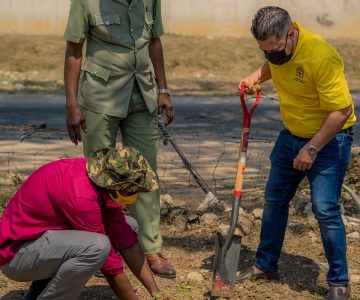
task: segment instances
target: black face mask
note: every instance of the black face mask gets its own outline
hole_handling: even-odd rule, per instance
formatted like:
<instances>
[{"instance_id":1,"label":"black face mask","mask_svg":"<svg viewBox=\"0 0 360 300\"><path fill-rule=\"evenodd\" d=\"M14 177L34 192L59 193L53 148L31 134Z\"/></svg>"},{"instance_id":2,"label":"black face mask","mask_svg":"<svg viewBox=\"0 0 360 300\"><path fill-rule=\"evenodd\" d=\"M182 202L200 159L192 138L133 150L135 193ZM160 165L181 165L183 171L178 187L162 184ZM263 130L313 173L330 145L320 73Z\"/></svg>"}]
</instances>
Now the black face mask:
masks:
<instances>
[{"instance_id":1,"label":"black face mask","mask_svg":"<svg viewBox=\"0 0 360 300\"><path fill-rule=\"evenodd\" d=\"M277 65L281 65L289 61L291 58L293 54L293 47L292 49L290 53L291 54L286 54L285 50L286 48L287 43L288 35L286 37L286 41L284 49L279 51L273 52L268 52L263 50L264 53L267 60L271 63Z\"/></svg>"}]
</instances>

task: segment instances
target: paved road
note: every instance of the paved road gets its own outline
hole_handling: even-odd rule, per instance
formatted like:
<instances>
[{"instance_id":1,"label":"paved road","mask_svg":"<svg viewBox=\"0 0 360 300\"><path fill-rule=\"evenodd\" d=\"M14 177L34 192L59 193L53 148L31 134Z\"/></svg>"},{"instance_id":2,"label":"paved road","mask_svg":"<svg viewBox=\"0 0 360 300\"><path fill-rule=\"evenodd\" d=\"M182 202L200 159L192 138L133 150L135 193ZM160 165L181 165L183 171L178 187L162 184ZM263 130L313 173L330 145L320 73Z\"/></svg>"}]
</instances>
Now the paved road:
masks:
<instances>
[{"instance_id":1,"label":"paved road","mask_svg":"<svg viewBox=\"0 0 360 300\"><path fill-rule=\"evenodd\" d=\"M241 107L237 97L173 97L176 118L169 130L177 135L181 135L182 138L191 138L220 139L238 140L240 134L242 115ZM47 122L47 129L57 129L65 131L65 100L63 95L46 95L26 94L28 95L16 94L10 95L4 94L0 94L0 138L9 137L16 129L6 128L3 126L18 126L30 123L42 123ZM278 102L268 99L264 97L253 118L251 136L255 139L267 139L274 140L278 131L282 126L279 115ZM360 118L360 94L354 94L353 97L357 114ZM360 145L360 138L358 134L354 142ZM356 125L357 132L359 132L359 121Z\"/></svg>"}]
</instances>

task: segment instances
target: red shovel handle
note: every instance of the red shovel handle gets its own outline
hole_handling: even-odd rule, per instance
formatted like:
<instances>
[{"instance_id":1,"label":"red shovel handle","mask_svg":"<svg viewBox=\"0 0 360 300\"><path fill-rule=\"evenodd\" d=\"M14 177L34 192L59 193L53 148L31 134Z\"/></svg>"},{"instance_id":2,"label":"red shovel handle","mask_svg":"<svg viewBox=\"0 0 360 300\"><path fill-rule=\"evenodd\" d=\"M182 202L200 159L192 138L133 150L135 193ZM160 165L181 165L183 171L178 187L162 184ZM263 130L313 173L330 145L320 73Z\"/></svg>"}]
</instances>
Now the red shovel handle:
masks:
<instances>
[{"instance_id":1,"label":"red shovel handle","mask_svg":"<svg viewBox=\"0 0 360 300\"><path fill-rule=\"evenodd\" d=\"M252 115L256 109L260 101L261 90L259 87L256 99L252 107L248 111L245 101L245 90L246 84L242 81L240 92L240 98L243 111L243 126L241 136L240 146L239 153L236 178L233 195L237 197L242 197L242 192L243 180L245 169L247 149L248 147L248 141L250 130L251 121Z\"/></svg>"},{"instance_id":2,"label":"red shovel handle","mask_svg":"<svg viewBox=\"0 0 360 300\"><path fill-rule=\"evenodd\" d=\"M243 128L250 128L250 125L253 112L255 111L260 101L261 92L261 88L257 89L257 96L255 101L252 107L251 107L249 111L248 109L245 102L245 90L246 86L245 82L242 82L241 85L240 94L240 98L244 116L243 117Z\"/></svg>"}]
</instances>

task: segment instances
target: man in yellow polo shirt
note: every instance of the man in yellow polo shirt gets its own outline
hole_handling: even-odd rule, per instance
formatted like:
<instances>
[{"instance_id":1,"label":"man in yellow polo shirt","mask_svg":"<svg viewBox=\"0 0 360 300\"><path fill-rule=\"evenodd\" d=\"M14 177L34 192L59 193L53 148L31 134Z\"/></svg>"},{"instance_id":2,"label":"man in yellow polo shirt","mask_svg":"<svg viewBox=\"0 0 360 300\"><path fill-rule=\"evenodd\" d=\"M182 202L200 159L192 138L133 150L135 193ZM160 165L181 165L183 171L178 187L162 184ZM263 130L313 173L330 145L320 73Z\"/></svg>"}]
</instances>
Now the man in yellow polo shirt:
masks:
<instances>
[{"instance_id":1,"label":"man in yellow polo shirt","mask_svg":"<svg viewBox=\"0 0 360 300\"><path fill-rule=\"evenodd\" d=\"M174 114L165 75L162 45L160 38L163 33L161 13L161 0L72 0L65 35L67 41L64 76L66 96L67 120L67 128L70 139L75 144L82 140L86 157L100 148L115 147L117 134L120 130L123 145L137 149L147 160L155 171L156 169L158 134L158 116L166 110L168 124L173 120ZM139 200L134 204L129 206L130 213L139 223L139 240L153 272L162 277L173 278L177 275L174 268L161 253L162 239L160 231L160 198L159 189L148 193L139 193ZM85 60L83 63L83 45L86 40Z\"/></svg>"},{"instance_id":2,"label":"man in yellow polo shirt","mask_svg":"<svg viewBox=\"0 0 360 300\"><path fill-rule=\"evenodd\" d=\"M327 276L327 280L330 287L327 300L348 299L350 292L346 256L346 236L339 203L343 179L349 163L353 134L352 127L356 120L351 96L344 75L344 65L336 50L318 35L310 32L292 22L288 12L278 7L269 6L259 9L252 22L251 30L266 58L266 62L257 70L240 82L246 82L248 94L254 93L254 85L272 79L279 95L281 116L285 127L280 133L270 157L271 168L265 192L265 202L259 247L256 254L256 261L253 266L238 276L239 282L255 277L278 279L278 261L280 256L287 223L289 204L303 178L307 177L310 183L312 205L314 213L319 225L326 256L330 267Z\"/></svg>"}]
</instances>

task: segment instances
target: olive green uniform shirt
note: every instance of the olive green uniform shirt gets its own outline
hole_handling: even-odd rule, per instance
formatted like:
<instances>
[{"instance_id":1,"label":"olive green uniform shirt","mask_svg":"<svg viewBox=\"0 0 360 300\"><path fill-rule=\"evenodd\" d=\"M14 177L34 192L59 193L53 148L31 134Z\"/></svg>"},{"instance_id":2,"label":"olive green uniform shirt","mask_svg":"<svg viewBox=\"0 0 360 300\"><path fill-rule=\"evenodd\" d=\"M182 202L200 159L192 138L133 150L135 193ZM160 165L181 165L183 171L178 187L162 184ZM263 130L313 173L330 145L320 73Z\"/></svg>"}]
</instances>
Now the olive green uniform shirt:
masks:
<instances>
[{"instance_id":1,"label":"olive green uniform shirt","mask_svg":"<svg viewBox=\"0 0 360 300\"><path fill-rule=\"evenodd\" d=\"M154 112L157 108L157 89L155 79L154 69L149 56L149 39L160 37L163 33L161 14L161 0L132 0L130 6L127 0L72 0L67 26L64 36L67 41L77 43L86 43L86 58L82 68L79 85L78 103L83 108L97 112L119 117L126 117L134 82L136 79L149 112Z\"/></svg>"}]
</instances>

